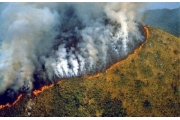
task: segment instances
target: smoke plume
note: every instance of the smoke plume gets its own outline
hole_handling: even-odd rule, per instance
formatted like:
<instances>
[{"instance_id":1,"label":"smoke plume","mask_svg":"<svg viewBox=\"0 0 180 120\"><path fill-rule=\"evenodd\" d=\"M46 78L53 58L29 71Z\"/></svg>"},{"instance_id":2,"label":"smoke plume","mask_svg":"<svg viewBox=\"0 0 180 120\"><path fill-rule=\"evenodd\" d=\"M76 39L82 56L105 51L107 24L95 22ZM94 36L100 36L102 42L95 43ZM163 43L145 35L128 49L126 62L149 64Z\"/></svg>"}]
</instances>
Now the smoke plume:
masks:
<instances>
[{"instance_id":1,"label":"smoke plume","mask_svg":"<svg viewBox=\"0 0 180 120\"><path fill-rule=\"evenodd\" d=\"M52 83L62 78L65 78L92 74L103 71L112 64L124 58L136 48L140 44L143 42L144 38L140 30L140 18L138 15L141 4L137 3L1 3L0 8L0 95L6 94L7 96L12 97L20 92L29 92L38 84L43 84Z\"/></svg>"}]
</instances>

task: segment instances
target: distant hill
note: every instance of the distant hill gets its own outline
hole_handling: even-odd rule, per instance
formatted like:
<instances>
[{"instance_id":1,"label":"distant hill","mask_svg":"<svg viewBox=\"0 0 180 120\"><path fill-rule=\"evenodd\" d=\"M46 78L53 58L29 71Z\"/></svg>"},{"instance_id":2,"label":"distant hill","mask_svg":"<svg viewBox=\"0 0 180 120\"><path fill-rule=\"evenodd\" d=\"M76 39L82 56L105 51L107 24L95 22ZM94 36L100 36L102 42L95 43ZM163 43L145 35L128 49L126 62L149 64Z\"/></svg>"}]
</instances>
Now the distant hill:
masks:
<instances>
[{"instance_id":1,"label":"distant hill","mask_svg":"<svg viewBox=\"0 0 180 120\"><path fill-rule=\"evenodd\" d=\"M70 116L138 116L180 116L180 69L180 39L172 35L161 30L150 27L148 27L150 34L149 38L145 42L140 48L136 49L134 53L130 55L125 59L113 65L105 72L95 76L87 77L88 76L82 77L70 78L65 80L61 80L58 84L41 92L37 96L30 100L28 95L23 96L18 103L11 107L10 108L6 107L0 110L0 116Z\"/></svg>"},{"instance_id":2,"label":"distant hill","mask_svg":"<svg viewBox=\"0 0 180 120\"><path fill-rule=\"evenodd\" d=\"M176 36L180 37L180 6L179 8L173 9L172 10L166 9L160 9L152 10L148 10L144 12L144 22L149 25L153 27L161 29Z\"/></svg>"}]
</instances>

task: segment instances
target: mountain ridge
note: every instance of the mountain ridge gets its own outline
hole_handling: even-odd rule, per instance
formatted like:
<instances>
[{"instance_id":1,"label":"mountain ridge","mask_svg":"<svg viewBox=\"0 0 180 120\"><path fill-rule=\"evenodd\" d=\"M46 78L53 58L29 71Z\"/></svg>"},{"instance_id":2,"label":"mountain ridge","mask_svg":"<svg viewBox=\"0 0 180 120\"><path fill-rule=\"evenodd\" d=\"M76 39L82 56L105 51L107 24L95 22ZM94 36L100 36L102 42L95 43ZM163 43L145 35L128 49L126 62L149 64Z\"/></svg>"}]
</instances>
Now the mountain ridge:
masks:
<instances>
[{"instance_id":1,"label":"mountain ridge","mask_svg":"<svg viewBox=\"0 0 180 120\"><path fill-rule=\"evenodd\" d=\"M160 9L148 10L143 13L143 22L144 20L145 24L147 24L153 27L161 29L178 37L180 37L180 20L179 22L180 18L180 6L179 8L173 9Z\"/></svg>"}]
</instances>

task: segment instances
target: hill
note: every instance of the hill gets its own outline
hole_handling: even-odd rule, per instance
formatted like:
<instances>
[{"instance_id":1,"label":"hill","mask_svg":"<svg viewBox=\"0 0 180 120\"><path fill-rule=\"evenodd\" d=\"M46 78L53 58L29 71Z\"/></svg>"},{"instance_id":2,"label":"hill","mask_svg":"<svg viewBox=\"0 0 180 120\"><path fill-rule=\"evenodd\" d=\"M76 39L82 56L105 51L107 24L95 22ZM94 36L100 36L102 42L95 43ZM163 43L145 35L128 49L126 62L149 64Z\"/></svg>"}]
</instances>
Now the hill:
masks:
<instances>
[{"instance_id":1,"label":"hill","mask_svg":"<svg viewBox=\"0 0 180 120\"><path fill-rule=\"evenodd\" d=\"M134 53L130 55L125 59L115 64L108 69L103 73L98 74L93 76L89 76L73 78L62 80L57 84L47 89L35 96L31 99L26 95L16 104L10 108L6 107L0 110L0 116L180 116L180 54L179 45L180 47L180 38L178 38L161 30L150 27L148 27L150 35L143 45L136 49Z\"/></svg>"},{"instance_id":2,"label":"hill","mask_svg":"<svg viewBox=\"0 0 180 120\"><path fill-rule=\"evenodd\" d=\"M144 22L149 25L153 27L161 29L176 36L180 37L180 6L179 8L173 9L172 10L168 9L160 9L152 10L148 10L144 12Z\"/></svg>"}]
</instances>

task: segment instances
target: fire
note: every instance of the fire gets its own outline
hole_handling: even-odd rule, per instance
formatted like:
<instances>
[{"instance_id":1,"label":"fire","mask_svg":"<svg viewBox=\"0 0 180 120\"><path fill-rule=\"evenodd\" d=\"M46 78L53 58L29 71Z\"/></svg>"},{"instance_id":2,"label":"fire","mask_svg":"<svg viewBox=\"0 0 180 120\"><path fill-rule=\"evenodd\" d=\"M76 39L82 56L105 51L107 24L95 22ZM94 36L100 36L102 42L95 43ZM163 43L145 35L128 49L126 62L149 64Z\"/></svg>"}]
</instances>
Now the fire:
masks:
<instances>
[{"instance_id":1,"label":"fire","mask_svg":"<svg viewBox=\"0 0 180 120\"><path fill-rule=\"evenodd\" d=\"M22 96L22 94L20 94L17 98L12 104L8 103L4 105L0 105L0 109L2 109L6 107L10 107L14 105L19 101ZM47 85L42 87L40 90L34 90L33 93L36 97L37 95L38 94L44 91L44 90L54 86L54 84L49 85L47 87ZM30 98L30 100L31 100L31 99Z\"/></svg>"},{"instance_id":2,"label":"fire","mask_svg":"<svg viewBox=\"0 0 180 120\"><path fill-rule=\"evenodd\" d=\"M8 103L4 105L0 105L0 109L3 109L5 107L10 107L14 105L19 101L22 96L22 94L20 94L17 99L13 102L13 104Z\"/></svg>"},{"instance_id":3,"label":"fire","mask_svg":"<svg viewBox=\"0 0 180 120\"><path fill-rule=\"evenodd\" d=\"M0 105L0 109L4 108L5 107L10 107L12 106L8 103L4 105Z\"/></svg>"},{"instance_id":4,"label":"fire","mask_svg":"<svg viewBox=\"0 0 180 120\"><path fill-rule=\"evenodd\" d=\"M36 97L37 95L38 94L44 91L44 90L54 86L54 84L49 85L44 86L39 90L34 90L33 93Z\"/></svg>"},{"instance_id":5,"label":"fire","mask_svg":"<svg viewBox=\"0 0 180 120\"><path fill-rule=\"evenodd\" d=\"M22 94L20 94L17 99L17 100L14 101L12 105L14 105L19 101L22 96Z\"/></svg>"},{"instance_id":6,"label":"fire","mask_svg":"<svg viewBox=\"0 0 180 120\"><path fill-rule=\"evenodd\" d=\"M143 28L144 28L146 36L146 41L148 39L149 35L149 33L148 26L144 26Z\"/></svg>"},{"instance_id":7,"label":"fire","mask_svg":"<svg viewBox=\"0 0 180 120\"><path fill-rule=\"evenodd\" d=\"M102 74L100 73L96 73L98 74L87 76L85 77L87 78L91 79L90 78L98 77Z\"/></svg>"}]
</instances>

